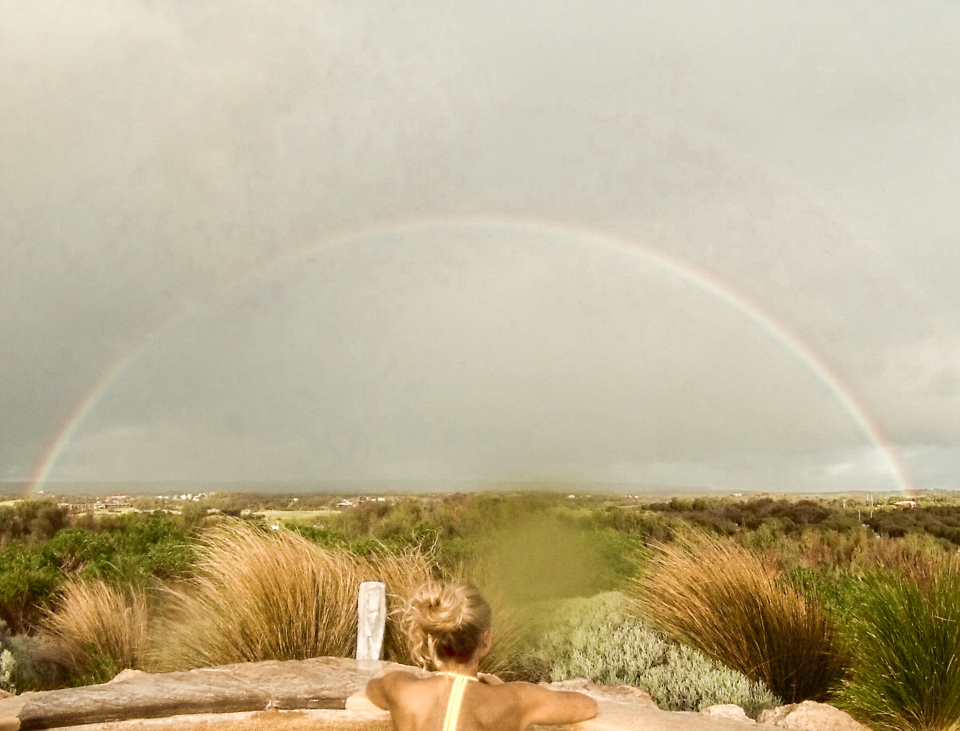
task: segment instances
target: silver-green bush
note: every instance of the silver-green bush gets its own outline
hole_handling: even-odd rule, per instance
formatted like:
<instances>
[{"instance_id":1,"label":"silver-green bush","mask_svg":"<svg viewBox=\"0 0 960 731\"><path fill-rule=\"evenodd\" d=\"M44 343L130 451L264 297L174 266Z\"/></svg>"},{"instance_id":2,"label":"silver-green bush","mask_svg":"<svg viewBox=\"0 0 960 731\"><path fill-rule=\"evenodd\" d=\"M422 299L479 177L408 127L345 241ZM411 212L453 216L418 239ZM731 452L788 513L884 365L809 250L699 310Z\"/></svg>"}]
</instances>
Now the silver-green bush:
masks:
<instances>
[{"instance_id":1,"label":"silver-green bush","mask_svg":"<svg viewBox=\"0 0 960 731\"><path fill-rule=\"evenodd\" d=\"M586 676L598 683L632 685L645 689L661 708L671 710L697 710L710 705L728 703L740 704L751 716L779 703L766 687L708 658L698 651L678 644L630 616L628 599L619 593L610 592L587 599L568 600L545 617L528 662L543 675L554 681Z\"/></svg>"}]
</instances>

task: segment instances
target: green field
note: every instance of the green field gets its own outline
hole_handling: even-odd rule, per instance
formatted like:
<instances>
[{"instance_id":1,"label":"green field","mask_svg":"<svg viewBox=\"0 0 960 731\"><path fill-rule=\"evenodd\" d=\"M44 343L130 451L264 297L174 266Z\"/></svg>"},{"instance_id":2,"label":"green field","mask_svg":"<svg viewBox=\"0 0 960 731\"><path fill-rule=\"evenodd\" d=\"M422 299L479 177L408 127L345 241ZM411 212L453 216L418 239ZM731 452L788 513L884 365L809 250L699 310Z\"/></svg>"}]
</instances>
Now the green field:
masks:
<instances>
[{"instance_id":1,"label":"green field","mask_svg":"<svg viewBox=\"0 0 960 731\"><path fill-rule=\"evenodd\" d=\"M263 519L270 523L291 522L311 524L315 524L331 517L339 515L340 511L331 509L313 510L282 510L269 509L260 511L256 514L263 516Z\"/></svg>"}]
</instances>

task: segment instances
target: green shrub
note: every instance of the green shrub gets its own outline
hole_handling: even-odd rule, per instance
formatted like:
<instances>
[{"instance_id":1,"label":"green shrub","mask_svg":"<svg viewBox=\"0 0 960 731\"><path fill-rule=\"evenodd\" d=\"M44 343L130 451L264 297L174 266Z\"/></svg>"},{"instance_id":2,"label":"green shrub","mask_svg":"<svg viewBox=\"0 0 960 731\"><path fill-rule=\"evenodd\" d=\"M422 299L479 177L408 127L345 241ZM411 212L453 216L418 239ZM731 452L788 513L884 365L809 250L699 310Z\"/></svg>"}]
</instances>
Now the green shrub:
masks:
<instances>
[{"instance_id":1,"label":"green shrub","mask_svg":"<svg viewBox=\"0 0 960 731\"><path fill-rule=\"evenodd\" d=\"M854 671L844 685L839 701L854 715L875 729L941 731L952 731L960 726L960 574L955 567L941 569L918 579L897 571L876 571L862 582L856 619L849 625L849 643L854 653Z\"/></svg>"},{"instance_id":2,"label":"green shrub","mask_svg":"<svg viewBox=\"0 0 960 731\"><path fill-rule=\"evenodd\" d=\"M766 566L758 556L728 539L715 539L701 533L672 544L656 545L645 574L630 586L642 614L674 639L697 648L715 660L738 670L754 681L761 681L788 704L808 699L823 700L832 686L842 677L846 663L832 625L818 600L807 598Z\"/></svg>"},{"instance_id":3,"label":"green shrub","mask_svg":"<svg viewBox=\"0 0 960 731\"><path fill-rule=\"evenodd\" d=\"M960 505L929 505L906 509L894 509L878 510L864 522L878 533L892 537L902 537L910 533L925 533L955 545L960 545Z\"/></svg>"},{"instance_id":4,"label":"green shrub","mask_svg":"<svg viewBox=\"0 0 960 731\"><path fill-rule=\"evenodd\" d=\"M9 627L12 633L20 634L34 629L43 616L43 611L65 578L63 572L46 560L40 549L12 542L0 550L0 617Z\"/></svg>"},{"instance_id":5,"label":"green shrub","mask_svg":"<svg viewBox=\"0 0 960 731\"><path fill-rule=\"evenodd\" d=\"M859 607L859 594L860 576L849 572L836 572L826 576L809 568L798 566L787 575L790 583L806 597L823 605L835 627L841 627L853 620Z\"/></svg>"},{"instance_id":6,"label":"green shrub","mask_svg":"<svg viewBox=\"0 0 960 731\"><path fill-rule=\"evenodd\" d=\"M665 709L697 711L706 706L724 703L735 703L754 716L764 709L778 704L777 699L760 683L751 681L741 674L710 659L694 649L679 645L631 616L629 602L622 594L610 592L587 599L573 599L562 603L559 609L541 619L539 635L525 657L527 675L554 681L583 676L603 684L630 684L647 690L660 707Z\"/></svg>"},{"instance_id":7,"label":"green shrub","mask_svg":"<svg viewBox=\"0 0 960 731\"><path fill-rule=\"evenodd\" d=\"M662 635L625 616L625 601L622 595L611 592L587 599L579 598L566 601L540 621L540 633L529 659L532 669L551 681L580 677L589 678L598 683L636 685L644 671L663 662L669 642Z\"/></svg>"},{"instance_id":8,"label":"green shrub","mask_svg":"<svg viewBox=\"0 0 960 731\"><path fill-rule=\"evenodd\" d=\"M18 664L14 655L9 649L5 648L0 652L0 689L9 693L16 693L15 678Z\"/></svg>"},{"instance_id":9,"label":"green shrub","mask_svg":"<svg viewBox=\"0 0 960 731\"><path fill-rule=\"evenodd\" d=\"M756 530L764 525L775 526L778 532L796 533L800 526L820 524L836 512L821 502L806 499L794 500L781 498L776 500L770 497L758 497L744 500L722 501L714 499L698 498L691 501L673 497L669 502L652 503L646 506L647 510L678 515L689 523L712 532L730 535L740 528Z\"/></svg>"},{"instance_id":10,"label":"green shrub","mask_svg":"<svg viewBox=\"0 0 960 731\"><path fill-rule=\"evenodd\" d=\"M91 528L72 527L62 530L42 548L42 555L48 563L66 573L82 573L86 578L128 582L143 585L155 578L164 579L181 578L191 573L193 556L190 534L168 516L131 514L122 516L106 516L91 523Z\"/></svg>"},{"instance_id":11,"label":"green shrub","mask_svg":"<svg viewBox=\"0 0 960 731\"><path fill-rule=\"evenodd\" d=\"M433 545L436 561L447 576L466 570L473 576L488 569L503 576L498 590L519 600L541 595L541 589L553 596L591 593L616 587L635 568L628 558L640 536L619 528L623 519L634 525L629 515L612 505L595 506L592 501L571 500L556 494L532 493L515 494L479 493L422 499L417 497L364 502L318 519L317 542L345 547L355 552L367 552L370 546L384 544L396 552L408 546ZM535 586L512 570L518 555L528 563L541 561L534 577L541 581ZM576 552L567 572L559 570L565 563L537 554L540 546ZM503 552L509 553L509 571L491 565ZM504 549L503 545L522 543L523 551ZM658 516L652 516L653 523L665 522ZM297 529L306 536L310 529Z\"/></svg>"}]
</instances>

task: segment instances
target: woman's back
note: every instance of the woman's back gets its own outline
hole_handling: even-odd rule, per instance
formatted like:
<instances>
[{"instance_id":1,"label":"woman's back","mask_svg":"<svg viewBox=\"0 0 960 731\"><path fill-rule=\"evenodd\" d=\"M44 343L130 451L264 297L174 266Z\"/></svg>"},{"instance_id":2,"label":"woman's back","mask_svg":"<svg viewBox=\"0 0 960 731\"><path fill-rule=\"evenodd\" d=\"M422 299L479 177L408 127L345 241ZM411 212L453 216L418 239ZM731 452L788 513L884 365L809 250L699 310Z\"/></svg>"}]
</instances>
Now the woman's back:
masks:
<instances>
[{"instance_id":1,"label":"woman's back","mask_svg":"<svg viewBox=\"0 0 960 731\"><path fill-rule=\"evenodd\" d=\"M394 671L368 681L365 694L376 706L390 711L396 731L523 731L531 724L561 724L591 719L597 712L596 702L583 694L569 692L556 692L528 683L505 683L494 676L479 673L479 662L491 650L490 608L473 585L430 581L418 588L410 602L406 615L409 637L414 654L423 664L435 666L442 672L424 677L410 672Z\"/></svg>"},{"instance_id":2,"label":"woman's back","mask_svg":"<svg viewBox=\"0 0 960 731\"><path fill-rule=\"evenodd\" d=\"M458 712L450 725L445 725L456 678L442 674L420 679L407 672L394 672L370 682L366 694L376 705L389 709L397 731L524 731L530 724L550 724L569 723L588 719L596 715L596 703L588 697L578 693L552 691L529 683L513 683L487 684L497 681L490 676L481 676L486 682L474 680L466 681Z\"/></svg>"}]
</instances>

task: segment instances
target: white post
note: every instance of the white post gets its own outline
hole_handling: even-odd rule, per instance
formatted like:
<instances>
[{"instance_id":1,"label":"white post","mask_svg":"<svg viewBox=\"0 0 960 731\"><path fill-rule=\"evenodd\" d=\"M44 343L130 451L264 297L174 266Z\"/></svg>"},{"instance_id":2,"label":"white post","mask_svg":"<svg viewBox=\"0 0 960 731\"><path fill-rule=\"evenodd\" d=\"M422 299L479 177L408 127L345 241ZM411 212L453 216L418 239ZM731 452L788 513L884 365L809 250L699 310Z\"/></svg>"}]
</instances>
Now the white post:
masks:
<instances>
[{"instance_id":1,"label":"white post","mask_svg":"<svg viewBox=\"0 0 960 731\"><path fill-rule=\"evenodd\" d=\"M379 660L381 655L385 624L386 611L385 584L380 582L363 582L360 587L358 602L358 634L356 659L361 660Z\"/></svg>"}]
</instances>

